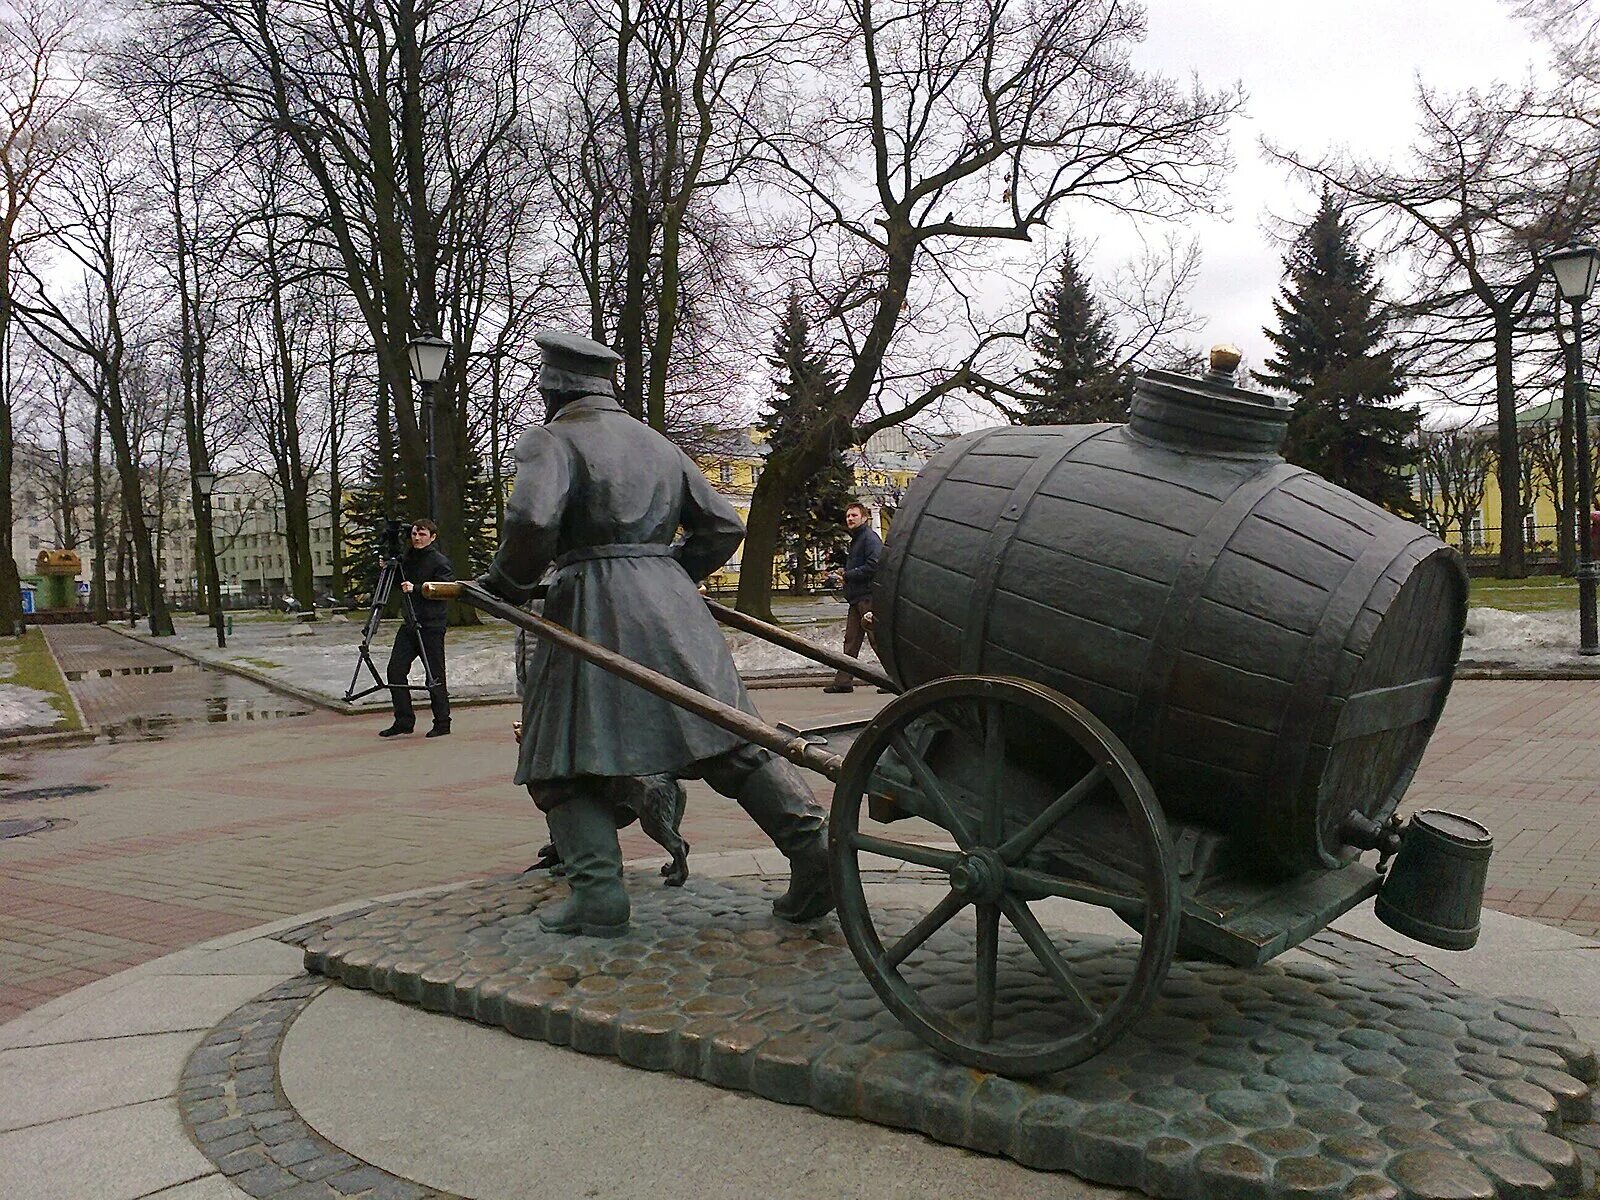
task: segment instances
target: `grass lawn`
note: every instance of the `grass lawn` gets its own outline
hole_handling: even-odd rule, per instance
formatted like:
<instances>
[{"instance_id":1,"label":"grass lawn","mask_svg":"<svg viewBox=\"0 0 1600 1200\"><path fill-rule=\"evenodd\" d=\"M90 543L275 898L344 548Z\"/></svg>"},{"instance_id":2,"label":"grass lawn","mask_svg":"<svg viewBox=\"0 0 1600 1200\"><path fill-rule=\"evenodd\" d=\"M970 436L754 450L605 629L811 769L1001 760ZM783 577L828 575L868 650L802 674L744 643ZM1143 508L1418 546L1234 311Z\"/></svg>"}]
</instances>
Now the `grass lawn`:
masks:
<instances>
[{"instance_id":1,"label":"grass lawn","mask_svg":"<svg viewBox=\"0 0 1600 1200\"><path fill-rule=\"evenodd\" d=\"M0 681L46 693L50 703L61 716L57 729L76 730L81 726L68 694L66 683L49 650L41 630L31 627L18 639L0 638L0 660L9 663L12 669L9 674L0 674Z\"/></svg>"},{"instance_id":2,"label":"grass lawn","mask_svg":"<svg viewBox=\"0 0 1600 1200\"><path fill-rule=\"evenodd\" d=\"M1538 576L1524 579L1474 578L1470 582L1469 604L1517 612L1576 611L1579 592L1575 581L1561 576Z\"/></svg>"}]
</instances>

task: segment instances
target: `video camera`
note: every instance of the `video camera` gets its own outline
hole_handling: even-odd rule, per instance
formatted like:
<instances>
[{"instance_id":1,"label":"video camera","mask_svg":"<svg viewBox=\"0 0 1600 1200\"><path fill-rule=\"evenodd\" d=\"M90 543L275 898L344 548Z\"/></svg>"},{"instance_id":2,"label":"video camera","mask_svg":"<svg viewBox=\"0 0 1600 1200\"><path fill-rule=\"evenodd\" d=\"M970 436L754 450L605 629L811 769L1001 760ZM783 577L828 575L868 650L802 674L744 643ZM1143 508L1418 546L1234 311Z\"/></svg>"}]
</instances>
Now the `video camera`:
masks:
<instances>
[{"instance_id":1,"label":"video camera","mask_svg":"<svg viewBox=\"0 0 1600 1200\"><path fill-rule=\"evenodd\" d=\"M408 548L413 527L411 522L390 518L385 520L383 529L380 535L380 540L385 556L391 557L401 555Z\"/></svg>"}]
</instances>

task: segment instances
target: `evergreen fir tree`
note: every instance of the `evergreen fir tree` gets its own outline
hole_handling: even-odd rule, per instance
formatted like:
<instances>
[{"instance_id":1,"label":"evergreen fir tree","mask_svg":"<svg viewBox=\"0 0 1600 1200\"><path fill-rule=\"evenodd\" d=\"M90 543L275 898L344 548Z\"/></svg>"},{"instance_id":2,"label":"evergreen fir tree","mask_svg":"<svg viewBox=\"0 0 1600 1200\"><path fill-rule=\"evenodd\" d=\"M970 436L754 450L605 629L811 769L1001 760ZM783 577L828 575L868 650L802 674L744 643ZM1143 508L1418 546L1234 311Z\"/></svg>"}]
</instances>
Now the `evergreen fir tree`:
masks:
<instances>
[{"instance_id":1,"label":"evergreen fir tree","mask_svg":"<svg viewBox=\"0 0 1600 1200\"><path fill-rule=\"evenodd\" d=\"M769 407L762 415L759 426L768 436L769 452L777 452L798 443L805 432L824 416L838 382L822 355L811 346L809 322L796 294L790 295L768 363L774 368L775 395ZM827 569L848 544L848 533L843 524L845 507L853 500L853 472L843 457L843 445L835 448L820 469L794 491L779 520L779 549L789 566L793 587L805 589L813 576Z\"/></svg>"},{"instance_id":2,"label":"evergreen fir tree","mask_svg":"<svg viewBox=\"0 0 1600 1200\"><path fill-rule=\"evenodd\" d=\"M388 518L411 520L426 514L425 503L412 508L402 473L395 471L396 498L393 512L385 508L381 468L375 443L364 452L357 465L359 477L343 489L344 569L345 591L357 605L369 605L383 556L383 538ZM469 543L465 549L451 547L445 550L459 578L470 579L485 571L498 545L499 531L495 525L492 483L478 446L469 444L465 464L466 481L463 492L464 521ZM388 616L398 614L398 602L391 599ZM402 554L410 544L404 537L399 545Z\"/></svg>"},{"instance_id":3,"label":"evergreen fir tree","mask_svg":"<svg viewBox=\"0 0 1600 1200\"><path fill-rule=\"evenodd\" d=\"M469 444L465 464L466 479L463 494L464 523L469 541L464 553L451 551L450 558L459 579L475 578L486 570L498 546L500 532L496 525L492 478L489 473L481 449L475 444Z\"/></svg>"},{"instance_id":4,"label":"evergreen fir tree","mask_svg":"<svg viewBox=\"0 0 1600 1200\"><path fill-rule=\"evenodd\" d=\"M1263 384L1289 392L1296 398L1283 453L1289 462L1308 468L1359 495L1400 514L1417 514L1409 480L1418 456L1419 409L1393 404L1405 391L1387 335L1388 316L1380 304L1370 255L1363 253L1340 203L1325 189L1318 209L1285 258L1286 283L1274 305L1279 329L1263 331L1276 350L1256 377Z\"/></svg>"},{"instance_id":5,"label":"evergreen fir tree","mask_svg":"<svg viewBox=\"0 0 1600 1200\"><path fill-rule=\"evenodd\" d=\"M359 481L348 484L343 491L343 528L345 532L344 569L344 588L352 603L364 607L370 604L382 559L386 520L398 514L389 512L385 506L380 468L375 447L364 454L359 465ZM404 482L396 472L398 513L407 513Z\"/></svg>"},{"instance_id":6,"label":"evergreen fir tree","mask_svg":"<svg viewBox=\"0 0 1600 1200\"><path fill-rule=\"evenodd\" d=\"M1032 393L1007 414L1019 424L1071 424L1126 419L1127 377L1113 360L1114 340L1109 324L1069 243L1063 247L1057 281L1036 303L1037 320L1027 343L1038 359L1036 366L1022 375L1022 387Z\"/></svg>"}]
</instances>

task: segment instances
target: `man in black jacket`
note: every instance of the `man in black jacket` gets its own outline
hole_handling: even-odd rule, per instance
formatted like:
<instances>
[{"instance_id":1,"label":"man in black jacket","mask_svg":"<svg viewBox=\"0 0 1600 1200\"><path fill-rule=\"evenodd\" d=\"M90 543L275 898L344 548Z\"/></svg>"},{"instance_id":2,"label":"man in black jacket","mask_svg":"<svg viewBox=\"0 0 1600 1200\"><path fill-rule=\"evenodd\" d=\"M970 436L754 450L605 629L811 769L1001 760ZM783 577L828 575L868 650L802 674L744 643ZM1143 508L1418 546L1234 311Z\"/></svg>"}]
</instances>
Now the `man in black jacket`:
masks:
<instances>
[{"instance_id":1,"label":"man in black jacket","mask_svg":"<svg viewBox=\"0 0 1600 1200\"><path fill-rule=\"evenodd\" d=\"M413 733L415 725L415 714L407 681L414 661L422 654L434 686L429 690L433 722L427 738L450 734L450 718L444 655L447 602L425 598L420 589L421 583L454 580L454 571L447 557L434 545L438 527L429 519L420 519L411 526L409 551L401 559L402 580L399 586L409 597L418 621L416 631L404 623L397 634L387 666L386 678L391 690L394 713L394 724L379 733L383 738Z\"/></svg>"},{"instance_id":2,"label":"man in black jacket","mask_svg":"<svg viewBox=\"0 0 1600 1200\"><path fill-rule=\"evenodd\" d=\"M872 584L883 549L883 541L871 527L867 509L859 503L853 503L846 508L845 521L851 533L851 541L844 567L841 573L844 595L848 608L844 654L858 658L864 635L869 640L875 653L878 647L870 623ZM847 693L852 691L852 676L841 670L823 691L833 693Z\"/></svg>"}]
</instances>

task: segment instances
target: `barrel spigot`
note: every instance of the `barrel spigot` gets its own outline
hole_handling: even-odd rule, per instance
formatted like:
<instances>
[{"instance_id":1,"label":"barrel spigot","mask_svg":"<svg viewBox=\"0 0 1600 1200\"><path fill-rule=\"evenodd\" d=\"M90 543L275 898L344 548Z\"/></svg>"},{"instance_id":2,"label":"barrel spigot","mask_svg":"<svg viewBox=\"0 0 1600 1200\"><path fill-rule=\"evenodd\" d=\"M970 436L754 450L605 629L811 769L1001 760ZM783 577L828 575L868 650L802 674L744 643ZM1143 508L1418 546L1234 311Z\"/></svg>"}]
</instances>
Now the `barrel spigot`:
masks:
<instances>
[{"instance_id":1,"label":"barrel spigot","mask_svg":"<svg viewBox=\"0 0 1600 1200\"><path fill-rule=\"evenodd\" d=\"M1346 844L1365 850L1377 850L1381 853L1378 868L1381 872L1389 860L1399 849L1402 837L1401 830L1402 823L1398 813L1393 813L1381 823L1358 812L1352 812L1345 820L1341 828L1341 834Z\"/></svg>"}]
</instances>

